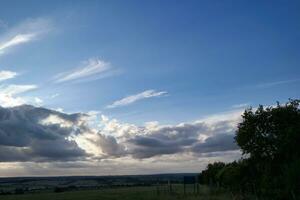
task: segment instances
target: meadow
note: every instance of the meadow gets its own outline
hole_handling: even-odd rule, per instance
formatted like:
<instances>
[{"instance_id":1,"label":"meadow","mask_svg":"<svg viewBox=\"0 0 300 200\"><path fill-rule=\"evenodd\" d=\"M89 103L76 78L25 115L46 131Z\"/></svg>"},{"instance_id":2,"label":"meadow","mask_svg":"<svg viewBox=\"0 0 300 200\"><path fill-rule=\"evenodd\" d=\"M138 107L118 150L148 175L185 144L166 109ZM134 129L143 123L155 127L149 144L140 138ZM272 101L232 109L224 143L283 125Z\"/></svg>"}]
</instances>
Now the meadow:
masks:
<instances>
[{"instance_id":1,"label":"meadow","mask_svg":"<svg viewBox=\"0 0 300 200\"><path fill-rule=\"evenodd\" d=\"M188 188L184 196L182 185L173 186L173 191L171 194L166 190L164 188L160 188L160 193L157 192L157 187L153 186L141 187L135 187L113 188L102 189L94 190L88 190L70 191L58 193L50 192L45 192L29 194L11 195L6 195L0 196L1 200L100 200L120 200L118 199L127 200L179 200L183 199L188 200L194 200L198 199L205 200L230 200L235 199L229 193L222 191L212 191L204 186L199 188L199 194L194 194L192 187Z\"/></svg>"}]
</instances>

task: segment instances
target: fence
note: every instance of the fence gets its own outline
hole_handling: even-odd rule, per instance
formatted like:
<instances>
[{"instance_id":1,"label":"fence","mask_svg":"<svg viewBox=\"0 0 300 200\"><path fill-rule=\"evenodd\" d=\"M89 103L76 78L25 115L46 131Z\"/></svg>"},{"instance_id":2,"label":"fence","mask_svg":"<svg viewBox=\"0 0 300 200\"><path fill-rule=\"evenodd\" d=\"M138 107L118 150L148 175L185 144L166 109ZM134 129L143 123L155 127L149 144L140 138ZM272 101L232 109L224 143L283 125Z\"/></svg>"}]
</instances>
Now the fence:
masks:
<instances>
[{"instance_id":1,"label":"fence","mask_svg":"<svg viewBox=\"0 0 300 200\"><path fill-rule=\"evenodd\" d=\"M183 183L172 183L172 181L157 181L156 187L156 191L157 195L166 194L175 194L194 195L198 195L199 193L199 189L200 185L199 185L197 177L193 176L187 176L185 177L184 178Z\"/></svg>"}]
</instances>

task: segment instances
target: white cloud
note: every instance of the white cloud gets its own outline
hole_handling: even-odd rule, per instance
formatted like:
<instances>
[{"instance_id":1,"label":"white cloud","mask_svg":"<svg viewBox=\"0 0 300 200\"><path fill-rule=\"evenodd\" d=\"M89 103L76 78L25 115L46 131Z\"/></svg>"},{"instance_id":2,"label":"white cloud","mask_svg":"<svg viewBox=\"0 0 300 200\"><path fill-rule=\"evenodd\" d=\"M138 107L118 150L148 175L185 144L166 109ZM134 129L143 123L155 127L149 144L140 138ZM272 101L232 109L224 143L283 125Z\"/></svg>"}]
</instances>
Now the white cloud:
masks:
<instances>
[{"instance_id":1,"label":"white cloud","mask_svg":"<svg viewBox=\"0 0 300 200\"><path fill-rule=\"evenodd\" d=\"M43 104L43 100L40 98L39 97L35 97L34 99L34 103L39 106L41 106Z\"/></svg>"},{"instance_id":2,"label":"white cloud","mask_svg":"<svg viewBox=\"0 0 300 200\"><path fill-rule=\"evenodd\" d=\"M24 104L28 102L29 101L25 98L18 96L17 95L33 90L37 88L37 86L35 85L10 85L6 86L4 85L0 85L0 105L3 107L11 107L18 106Z\"/></svg>"},{"instance_id":3,"label":"white cloud","mask_svg":"<svg viewBox=\"0 0 300 200\"><path fill-rule=\"evenodd\" d=\"M91 58L86 61L83 62L83 66L80 67L76 69L66 72L61 73L55 76L54 79L56 83L60 83L69 81L73 81L85 79L90 78L95 79L102 78L104 74L109 72L112 68L111 64L108 62L106 62L97 58Z\"/></svg>"},{"instance_id":4,"label":"white cloud","mask_svg":"<svg viewBox=\"0 0 300 200\"><path fill-rule=\"evenodd\" d=\"M126 97L116 101L112 103L113 104L107 106L107 108L113 108L128 105L133 103L137 101L149 98L162 96L167 94L167 92L165 91L160 91L158 92L154 90L147 90L140 93L129 96Z\"/></svg>"},{"instance_id":5,"label":"white cloud","mask_svg":"<svg viewBox=\"0 0 300 200\"><path fill-rule=\"evenodd\" d=\"M35 36L34 34L21 34L17 35L7 41L4 41L6 42L0 44L0 52L2 52L6 49L13 46L20 45L18 44L26 43L32 40Z\"/></svg>"},{"instance_id":6,"label":"white cloud","mask_svg":"<svg viewBox=\"0 0 300 200\"><path fill-rule=\"evenodd\" d=\"M11 48L23 44L27 43L36 39L43 34L49 32L52 28L51 21L48 19L40 18L36 18L38 19L30 19L23 22L16 26L11 28L4 34L0 36L0 54L4 53Z\"/></svg>"},{"instance_id":7,"label":"white cloud","mask_svg":"<svg viewBox=\"0 0 300 200\"><path fill-rule=\"evenodd\" d=\"M60 108L53 109L58 112L64 113L64 109L59 107Z\"/></svg>"},{"instance_id":8,"label":"white cloud","mask_svg":"<svg viewBox=\"0 0 300 200\"><path fill-rule=\"evenodd\" d=\"M0 71L0 82L8 79L11 79L17 76L18 74L17 73L12 71L8 71L4 70L5 71Z\"/></svg>"},{"instance_id":9,"label":"white cloud","mask_svg":"<svg viewBox=\"0 0 300 200\"><path fill-rule=\"evenodd\" d=\"M248 103L240 103L242 104L238 104L232 105L232 108L244 108L249 107L250 104Z\"/></svg>"},{"instance_id":10,"label":"white cloud","mask_svg":"<svg viewBox=\"0 0 300 200\"><path fill-rule=\"evenodd\" d=\"M261 88L269 88L274 86L286 84L298 82L300 81L300 78L296 79L294 79L288 80L277 81L271 82L263 83L256 85L256 87Z\"/></svg>"},{"instance_id":11,"label":"white cloud","mask_svg":"<svg viewBox=\"0 0 300 200\"><path fill-rule=\"evenodd\" d=\"M0 106L3 107L12 107L30 103L37 106L41 106L43 104L43 100L41 98L37 97L29 97L19 96L24 93L38 88L37 87L36 85L18 85L12 84L8 85L4 84L0 84ZM12 71L4 70L0 72L0 82L3 81L14 78L19 74L17 73Z\"/></svg>"},{"instance_id":12,"label":"white cloud","mask_svg":"<svg viewBox=\"0 0 300 200\"><path fill-rule=\"evenodd\" d=\"M234 128L239 121L240 123L241 117L242 113L243 115L244 109L236 109L231 111L220 113L215 114L204 117L196 121L197 122L204 122L208 124L215 124L217 122L227 121L231 121L233 123L231 124Z\"/></svg>"},{"instance_id":13,"label":"white cloud","mask_svg":"<svg viewBox=\"0 0 300 200\"><path fill-rule=\"evenodd\" d=\"M61 95L58 93L56 93L52 95L48 98L53 99L57 97Z\"/></svg>"},{"instance_id":14,"label":"white cloud","mask_svg":"<svg viewBox=\"0 0 300 200\"><path fill-rule=\"evenodd\" d=\"M4 86L0 87L1 88L1 92L6 94L9 95L15 95L23 93L37 88L37 86L35 85L17 85L11 84L13 85Z\"/></svg>"},{"instance_id":15,"label":"white cloud","mask_svg":"<svg viewBox=\"0 0 300 200\"><path fill-rule=\"evenodd\" d=\"M60 117L60 116L54 114L50 114L48 117L41 120L40 121L41 124L44 125L55 125L55 124L59 126L60 127L71 128L73 125L73 123Z\"/></svg>"}]
</instances>

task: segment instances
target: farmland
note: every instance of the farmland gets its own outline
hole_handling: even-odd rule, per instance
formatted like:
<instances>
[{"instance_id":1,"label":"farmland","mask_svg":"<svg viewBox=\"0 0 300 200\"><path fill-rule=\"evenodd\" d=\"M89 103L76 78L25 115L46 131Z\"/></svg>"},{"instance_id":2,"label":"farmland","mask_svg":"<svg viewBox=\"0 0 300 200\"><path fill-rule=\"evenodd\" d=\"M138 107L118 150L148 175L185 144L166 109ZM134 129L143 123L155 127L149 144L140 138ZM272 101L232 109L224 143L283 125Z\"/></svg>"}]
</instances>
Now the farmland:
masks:
<instances>
[{"instance_id":1,"label":"farmland","mask_svg":"<svg viewBox=\"0 0 300 200\"><path fill-rule=\"evenodd\" d=\"M72 200L94 200L99 199L116 200L120 199L125 200L132 200L136 199L141 200L146 200L159 199L163 200L174 199L216 199L232 199L232 195L230 193L223 190L216 190L203 185L193 184L184 184L184 177L197 177L197 174L162 174L158 175L148 175L126 176L106 176L56 177L40 177L0 178L0 199L3 200Z\"/></svg>"},{"instance_id":2,"label":"farmland","mask_svg":"<svg viewBox=\"0 0 300 200\"><path fill-rule=\"evenodd\" d=\"M184 195L181 185L176 185L174 193L170 194L166 192L161 191L160 195L156 191L156 186L132 187L106 189L90 190L70 191L58 193L50 192L35 193L33 194L7 195L1 196L1 200L64 200L96 200L101 199L106 200L116 200L120 199L125 200L155 200L153 199L162 200L168 200L175 199L179 200L183 199L192 200L199 199L204 200L208 199L212 200L227 199L232 199L229 193L221 192L211 192L207 187L202 187L197 195L191 193ZM189 188L191 192L193 188Z\"/></svg>"}]
</instances>

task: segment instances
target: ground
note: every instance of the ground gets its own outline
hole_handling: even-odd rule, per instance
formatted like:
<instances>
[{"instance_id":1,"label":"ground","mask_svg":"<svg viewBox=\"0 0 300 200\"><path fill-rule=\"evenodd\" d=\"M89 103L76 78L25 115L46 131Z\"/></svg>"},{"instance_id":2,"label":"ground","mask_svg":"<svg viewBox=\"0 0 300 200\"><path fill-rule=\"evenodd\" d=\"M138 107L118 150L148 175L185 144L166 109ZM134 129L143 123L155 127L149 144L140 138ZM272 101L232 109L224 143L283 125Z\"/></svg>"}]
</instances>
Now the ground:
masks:
<instances>
[{"instance_id":1,"label":"ground","mask_svg":"<svg viewBox=\"0 0 300 200\"><path fill-rule=\"evenodd\" d=\"M51 192L47 192L31 194L9 195L0 196L0 200L100 200L120 200L118 199L127 200L184 200L194 200L198 199L205 200L231 200L232 196L228 193L224 192L212 192L205 188L201 188L198 194L193 194L193 189L188 187L187 191L189 194L184 195L183 190L181 186L173 187L174 192L170 195L166 188L161 188L158 195L157 188L152 186L153 187L137 187L117 188L109 189L89 190L73 191L57 193Z\"/></svg>"}]
</instances>

